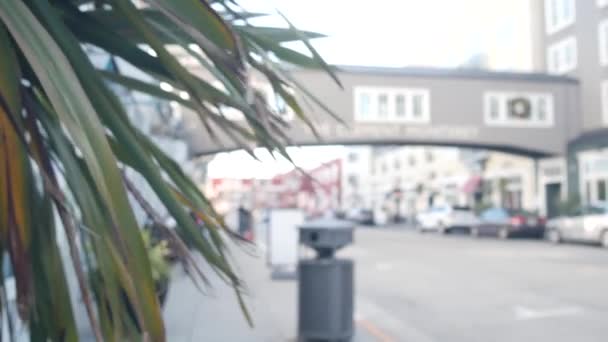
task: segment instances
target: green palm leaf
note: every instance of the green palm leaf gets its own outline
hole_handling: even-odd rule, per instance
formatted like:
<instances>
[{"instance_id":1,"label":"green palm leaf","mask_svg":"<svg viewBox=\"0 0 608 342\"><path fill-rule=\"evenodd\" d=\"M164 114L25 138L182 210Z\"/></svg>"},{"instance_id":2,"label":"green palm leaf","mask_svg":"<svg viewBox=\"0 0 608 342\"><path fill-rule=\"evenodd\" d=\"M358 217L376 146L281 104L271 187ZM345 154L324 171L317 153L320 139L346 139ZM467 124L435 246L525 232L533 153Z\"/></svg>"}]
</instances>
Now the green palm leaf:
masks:
<instances>
[{"instance_id":1,"label":"green palm leaf","mask_svg":"<svg viewBox=\"0 0 608 342\"><path fill-rule=\"evenodd\" d=\"M245 317L252 324L242 298L243 285L227 257L225 237L233 236L207 199L176 163L151 138L132 123L123 98L117 97L117 87L131 94L145 94L161 101L173 101L195 113L208 131L199 134L224 134L249 151L255 145L278 151L288 157L284 144L290 141L284 130L288 125L273 113L248 82L252 70L264 77L304 123L315 130L298 100L301 96L317 101L282 68L282 63L325 70L334 78L333 70L322 60L308 41L322 35L297 30L290 23L288 28L257 27L249 24L247 19L259 16L219 2L150 0L147 7L137 7L129 0L8 0L0 3L0 255L8 253L17 286L17 302L20 316L29 322L31 340L73 341L79 338L75 323L74 298L82 298L91 330L98 341L146 340L163 341L166 334L151 269L159 265L158 255L150 262L148 242L142 239L141 226L135 216L136 204L129 200L129 191L151 219L159 223L160 218L128 177L131 173L141 177L177 224L175 231L169 230L170 240L177 245L182 262L194 264L191 252L200 253L213 271L234 288ZM94 62L91 50L128 64L136 73L102 70ZM200 73L182 66L181 59L166 44L181 46L186 56L198 62ZM312 57L292 50L281 43L302 40L310 50ZM227 107L243 112L244 122L231 122L222 113ZM78 289L71 288L68 278L70 268L76 274ZM168 92L159 87L159 82L167 82L180 92ZM208 278L197 265L192 265L205 284ZM69 252L70 264L62 262L63 248ZM154 53L147 53L141 46L148 46ZM57 235L65 236L67 242L61 242ZM193 217L206 223L201 227ZM296 97L290 89L301 91Z\"/></svg>"}]
</instances>

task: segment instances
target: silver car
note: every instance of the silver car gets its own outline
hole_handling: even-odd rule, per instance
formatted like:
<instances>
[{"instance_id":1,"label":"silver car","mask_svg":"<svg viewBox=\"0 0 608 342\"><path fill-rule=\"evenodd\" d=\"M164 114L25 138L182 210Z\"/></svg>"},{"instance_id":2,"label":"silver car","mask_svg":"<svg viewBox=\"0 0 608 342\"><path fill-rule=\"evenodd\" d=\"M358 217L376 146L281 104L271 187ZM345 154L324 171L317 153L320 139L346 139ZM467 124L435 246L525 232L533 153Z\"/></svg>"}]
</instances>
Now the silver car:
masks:
<instances>
[{"instance_id":1,"label":"silver car","mask_svg":"<svg viewBox=\"0 0 608 342\"><path fill-rule=\"evenodd\" d=\"M586 206L575 209L567 215L562 216L549 220L547 224L546 233L547 239L554 243L559 243L563 241L571 241L595 243L600 243L603 247L608 248L608 211L606 207L596 206Z\"/></svg>"}]
</instances>

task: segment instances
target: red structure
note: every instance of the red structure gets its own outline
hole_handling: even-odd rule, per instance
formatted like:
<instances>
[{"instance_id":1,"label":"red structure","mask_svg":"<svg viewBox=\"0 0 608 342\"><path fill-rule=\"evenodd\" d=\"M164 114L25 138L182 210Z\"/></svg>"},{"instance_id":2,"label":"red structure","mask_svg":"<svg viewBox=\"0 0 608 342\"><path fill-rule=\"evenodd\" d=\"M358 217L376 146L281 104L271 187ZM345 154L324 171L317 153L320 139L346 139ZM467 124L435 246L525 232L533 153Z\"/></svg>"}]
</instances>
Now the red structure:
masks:
<instances>
[{"instance_id":1,"label":"red structure","mask_svg":"<svg viewBox=\"0 0 608 342\"><path fill-rule=\"evenodd\" d=\"M319 216L330 210L337 210L340 206L342 175L342 163L339 158L322 164L312 170L294 170L284 174L278 175L269 180L255 179L210 179L205 191L218 211L223 213L235 209L241 205L251 209L262 208L300 208L310 217Z\"/></svg>"},{"instance_id":2,"label":"red structure","mask_svg":"<svg viewBox=\"0 0 608 342\"><path fill-rule=\"evenodd\" d=\"M306 171L298 170L294 170L282 175L274 177L270 182L274 188L267 190L276 194L276 201L268 207L293 208L299 208L304 210L308 216L318 216L330 210L334 210L340 208L341 188L342 166L340 158L332 161L324 163L314 169Z\"/></svg>"}]
</instances>

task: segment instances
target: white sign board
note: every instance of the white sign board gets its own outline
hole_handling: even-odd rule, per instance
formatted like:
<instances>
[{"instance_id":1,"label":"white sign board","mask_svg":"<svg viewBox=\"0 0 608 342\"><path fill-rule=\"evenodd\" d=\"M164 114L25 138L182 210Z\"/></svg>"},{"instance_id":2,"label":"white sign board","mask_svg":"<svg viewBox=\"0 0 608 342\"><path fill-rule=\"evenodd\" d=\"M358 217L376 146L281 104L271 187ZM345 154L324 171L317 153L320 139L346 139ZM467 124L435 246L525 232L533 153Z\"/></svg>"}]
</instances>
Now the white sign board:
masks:
<instances>
[{"instance_id":1,"label":"white sign board","mask_svg":"<svg viewBox=\"0 0 608 342\"><path fill-rule=\"evenodd\" d=\"M302 211L298 209L270 209L268 212L267 250L268 262L271 267L282 267L287 268L296 266L298 258L298 248L299 232L298 228L304 221L304 215Z\"/></svg>"}]
</instances>

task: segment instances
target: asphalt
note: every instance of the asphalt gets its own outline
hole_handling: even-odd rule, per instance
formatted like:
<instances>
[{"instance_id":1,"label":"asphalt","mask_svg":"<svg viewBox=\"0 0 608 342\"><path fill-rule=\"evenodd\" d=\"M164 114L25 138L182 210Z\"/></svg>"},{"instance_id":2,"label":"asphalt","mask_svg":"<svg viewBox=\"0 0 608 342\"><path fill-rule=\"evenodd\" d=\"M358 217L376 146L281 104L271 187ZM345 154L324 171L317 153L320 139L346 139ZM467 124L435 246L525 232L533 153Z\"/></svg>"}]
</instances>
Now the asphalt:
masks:
<instances>
[{"instance_id":1,"label":"asphalt","mask_svg":"<svg viewBox=\"0 0 608 342\"><path fill-rule=\"evenodd\" d=\"M356 230L355 244L337 255L355 259L356 275L355 317L357 326L355 341L404 341L425 342L430 341L465 342L510 341L587 342L608 340L608 251L595 246L573 245L551 245L543 241L517 240L473 239L467 236L445 236L418 233L406 229L367 228ZM175 270L165 311L169 341L296 341L296 283L292 280L272 281L261 250L253 257L236 249L233 256L248 287L247 302L255 322L255 328L248 327L240 312L232 291L213 276L211 293L201 294L179 268Z\"/></svg>"}]
</instances>

